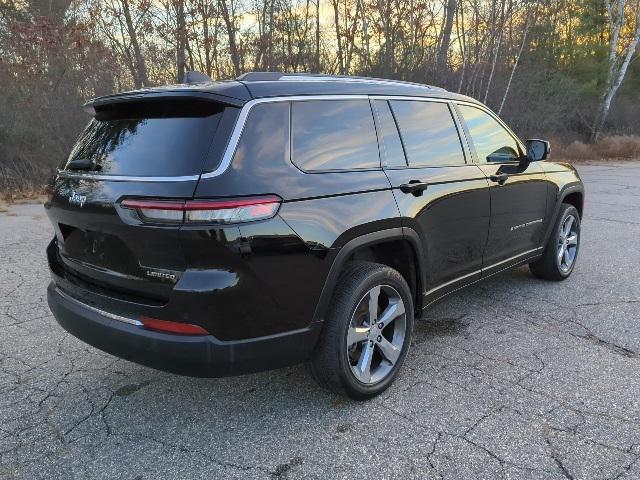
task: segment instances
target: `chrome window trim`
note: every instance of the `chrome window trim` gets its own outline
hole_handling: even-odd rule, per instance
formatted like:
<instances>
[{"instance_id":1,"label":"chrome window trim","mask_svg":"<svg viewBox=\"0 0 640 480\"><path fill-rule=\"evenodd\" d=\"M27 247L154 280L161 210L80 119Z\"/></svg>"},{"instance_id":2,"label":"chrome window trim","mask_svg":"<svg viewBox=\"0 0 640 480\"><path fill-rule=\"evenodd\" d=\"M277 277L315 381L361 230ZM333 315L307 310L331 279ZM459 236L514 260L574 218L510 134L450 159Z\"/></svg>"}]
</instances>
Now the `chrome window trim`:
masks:
<instances>
[{"instance_id":1,"label":"chrome window trim","mask_svg":"<svg viewBox=\"0 0 640 480\"><path fill-rule=\"evenodd\" d=\"M143 326L143 323L138 320L126 317L108 312L92 306L85 303L71 296L63 291L59 288L55 288L57 293L64 298L93 312L111 319L136 326Z\"/></svg>"},{"instance_id":2,"label":"chrome window trim","mask_svg":"<svg viewBox=\"0 0 640 480\"><path fill-rule=\"evenodd\" d=\"M177 176L156 177L146 176L109 175L99 174L83 173L61 170L57 170L56 175L61 177L75 179L96 180L117 181L157 182L155 183L165 182L197 181L201 175Z\"/></svg>"}]
</instances>

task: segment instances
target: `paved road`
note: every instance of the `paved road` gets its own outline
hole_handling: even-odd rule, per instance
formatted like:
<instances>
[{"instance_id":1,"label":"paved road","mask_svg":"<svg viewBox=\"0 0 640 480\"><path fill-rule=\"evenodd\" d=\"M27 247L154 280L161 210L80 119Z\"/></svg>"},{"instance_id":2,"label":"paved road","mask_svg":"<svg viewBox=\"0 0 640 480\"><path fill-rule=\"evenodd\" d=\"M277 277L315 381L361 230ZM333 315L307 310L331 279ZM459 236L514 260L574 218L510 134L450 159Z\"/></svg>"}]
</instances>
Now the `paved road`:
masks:
<instances>
[{"instance_id":1,"label":"paved road","mask_svg":"<svg viewBox=\"0 0 640 480\"><path fill-rule=\"evenodd\" d=\"M622 165L583 166L580 170L588 190L581 256L571 280L558 284L534 279L525 268L493 278L442 302L416 327L415 340L400 378L383 397L361 404L344 401L318 388L301 367L230 379L192 379L162 373L111 357L76 340L57 326L46 305L45 292L48 278L43 249L52 233L40 205L18 206L0 217L0 478L110 478L133 479L180 478L386 478L517 479L640 478L640 163Z\"/></svg>"}]
</instances>

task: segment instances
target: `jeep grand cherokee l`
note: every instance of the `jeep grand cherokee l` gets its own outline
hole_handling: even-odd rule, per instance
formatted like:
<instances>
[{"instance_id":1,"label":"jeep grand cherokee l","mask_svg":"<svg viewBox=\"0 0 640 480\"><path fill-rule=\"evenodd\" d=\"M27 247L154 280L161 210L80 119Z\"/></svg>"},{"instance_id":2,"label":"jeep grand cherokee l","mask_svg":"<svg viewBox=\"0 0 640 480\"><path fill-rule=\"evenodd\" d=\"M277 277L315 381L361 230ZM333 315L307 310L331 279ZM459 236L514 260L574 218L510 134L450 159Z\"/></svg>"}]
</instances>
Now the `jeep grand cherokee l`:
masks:
<instances>
[{"instance_id":1,"label":"jeep grand cherokee l","mask_svg":"<svg viewBox=\"0 0 640 480\"><path fill-rule=\"evenodd\" d=\"M53 280L47 292L50 307L61 327L93 346L120 357L163 370L194 376L226 376L308 362L320 384L359 400L383 392L396 377L409 348L415 317L443 296L509 268L527 264L535 276L561 281L572 273L579 247L584 185L570 165L545 161L550 146L543 140L522 141L488 108L471 98L430 86L375 79L251 72L234 81L197 83L148 89L97 98L85 105L93 117L55 177L46 209L56 233L47 250Z\"/></svg>"}]
</instances>

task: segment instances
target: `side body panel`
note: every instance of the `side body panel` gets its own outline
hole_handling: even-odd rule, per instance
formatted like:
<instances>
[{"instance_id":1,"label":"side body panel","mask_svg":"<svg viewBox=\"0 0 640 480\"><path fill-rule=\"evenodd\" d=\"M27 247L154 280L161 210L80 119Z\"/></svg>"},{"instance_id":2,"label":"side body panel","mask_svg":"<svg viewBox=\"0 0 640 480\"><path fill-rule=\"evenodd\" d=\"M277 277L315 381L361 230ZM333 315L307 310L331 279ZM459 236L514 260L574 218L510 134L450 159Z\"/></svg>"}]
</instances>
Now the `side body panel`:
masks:
<instances>
[{"instance_id":1,"label":"side body panel","mask_svg":"<svg viewBox=\"0 0 640 480\"><path fill-rule=\"evenodd\" d=\"M479 276L482 265L482 254L489 226L490 207L488 185L483 173L474 164L455 167L445 167L410 169L393 169L387 170L402 217L403 226L416 230L423 245L426 271L425 294L442 294L446 292L449 283L463 277L468 281L472 281ZM412 180L417 180L430 184L420 197L401 192L399 186Z\"/></svg>"},{"instance_id":2,"label":"side body panel","mask_svg":"<svg viewBox=\"0 0 640 480\"><path fill-rule=\"evenodd\" d=\"M535 255L541 244L543 230L548 220L546 213L547 209L548 183L546 174L538 161L525 166L514 164L488 164L478 165L489 178L496 175L508 175L506 181L502 184L490 180L491 206L491 224L483 259L484 269L490 274L492 268L504 268L510 261L517 261L519 256Z\"/></svg>"},{"instance_id":3,"label":"side body panel","mask_svg":"<svg viewBox=\"0 0 640 480\"><path fill-rule=\"evenodd\" d=\"M238 286L226 292L218 292L210 298L212 322L223 324L229 338L246 338L277 333L307 327L312 320L336 252L353 238L387 228L400 227L399 213L387 178L380 167L368 170L314 173L304 173L290 161L289 101L264 101L253 108L269 107L260 120L251 120L251 112L229 168L222 174L214 176L203 175L196 190L195 198L212 198L267 194L275 194L284 199L277 216L271 220L239 224L233 272L240 277ZM186 251L188 265L204 274L208 269L217 268L217 256L204 246L201 250ZM215 238L215 232L186 231L182 234L191 238L197 235Z\"/></svg>"}]
</instances>

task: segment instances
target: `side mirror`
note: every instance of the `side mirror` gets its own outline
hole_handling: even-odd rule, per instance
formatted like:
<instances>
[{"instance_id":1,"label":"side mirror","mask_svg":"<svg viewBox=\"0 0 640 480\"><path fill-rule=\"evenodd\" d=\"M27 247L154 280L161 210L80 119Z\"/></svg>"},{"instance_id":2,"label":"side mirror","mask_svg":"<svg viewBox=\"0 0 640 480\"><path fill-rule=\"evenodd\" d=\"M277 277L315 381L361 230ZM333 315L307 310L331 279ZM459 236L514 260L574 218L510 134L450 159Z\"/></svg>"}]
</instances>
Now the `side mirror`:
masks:
<instances>
[{"instance_id":1,"label":"side mirror","mask_svg":"<svg viewBox=\"0 0 640 480\"><path fill-rule=\"evenodd\" d=\"M539 139L529 139L526 141L527 151L527 161L531 162L545 160L548 156L550 152L550 144L548 141Z\"/></svg>"}]
</instances>

